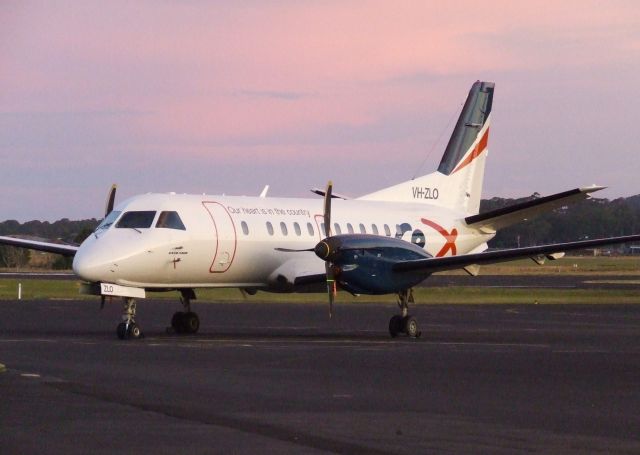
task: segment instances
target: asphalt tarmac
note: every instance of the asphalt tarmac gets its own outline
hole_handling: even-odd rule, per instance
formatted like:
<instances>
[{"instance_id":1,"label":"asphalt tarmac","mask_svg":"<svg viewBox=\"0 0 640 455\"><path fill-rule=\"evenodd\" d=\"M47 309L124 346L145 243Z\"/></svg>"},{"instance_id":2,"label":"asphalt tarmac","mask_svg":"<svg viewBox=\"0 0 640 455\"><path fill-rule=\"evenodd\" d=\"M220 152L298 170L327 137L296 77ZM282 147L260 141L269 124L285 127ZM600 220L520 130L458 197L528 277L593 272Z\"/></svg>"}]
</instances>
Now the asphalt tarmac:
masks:
<instances>
[{"instance_id":1,"label":"asphalt tarmac","mask_svg":"<svg viewBox=\"0 0 640 455\"><path fill-rule=\"evenodd\" d=\"M8 368L0 374L0 453L363 453L640 453L640 307L631 305L415 306L412 312L421 321L422 339L388 338L387 323L395 305L338 305L333 320L328 320L326 304L194 304L201 320L200 333L187 337L165 332L177 303L147 300L138 304L138 321L147 336L141 340L120 341L115 336L121 305L109 304L100 312L98 301L0 301L0 362Z\"/></svg>"}]
</instances>

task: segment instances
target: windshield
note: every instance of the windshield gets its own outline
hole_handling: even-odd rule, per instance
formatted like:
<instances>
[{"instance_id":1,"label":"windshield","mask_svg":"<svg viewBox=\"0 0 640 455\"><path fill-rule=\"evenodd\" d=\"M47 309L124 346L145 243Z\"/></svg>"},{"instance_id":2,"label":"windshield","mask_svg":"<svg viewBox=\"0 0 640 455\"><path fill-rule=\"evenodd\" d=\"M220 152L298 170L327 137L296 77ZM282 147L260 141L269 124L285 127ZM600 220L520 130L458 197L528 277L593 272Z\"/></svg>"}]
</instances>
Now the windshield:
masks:
<instances>
[{"instance_id":1,"label":"windshield","mask_svg":"<svg viewBox=\"0 0 640 455\"><path fill-rule=\"evenodd\" d=\"M116 228L132 228L136 229L145 228L150 228L155 217L156 211L131 211L125 213L120 219L116 225Z\"/></svg>"},{"instance_id":2,"label":"windshield","mask_svg":"<svg viewBox=\"0 0 640 455\"><path fill-rule=\"evenodd\" d=\"M180 217L177 212L173 211L162 211L160 215L156 224L156 228L165 228L181 230L186 230L186 229Z\"/></svg>"},{"instance_id":3,"label":"windshield","mask_svg":"<svg viewBox=\"0 0 640 455\"><path fill-rule=\"evenodd\" d=\"M121 211L111 211L98 226L95 230L95 232L97 232L101 230L108 229L118 217L121 213Z\"/></svg>"}]
</instances>

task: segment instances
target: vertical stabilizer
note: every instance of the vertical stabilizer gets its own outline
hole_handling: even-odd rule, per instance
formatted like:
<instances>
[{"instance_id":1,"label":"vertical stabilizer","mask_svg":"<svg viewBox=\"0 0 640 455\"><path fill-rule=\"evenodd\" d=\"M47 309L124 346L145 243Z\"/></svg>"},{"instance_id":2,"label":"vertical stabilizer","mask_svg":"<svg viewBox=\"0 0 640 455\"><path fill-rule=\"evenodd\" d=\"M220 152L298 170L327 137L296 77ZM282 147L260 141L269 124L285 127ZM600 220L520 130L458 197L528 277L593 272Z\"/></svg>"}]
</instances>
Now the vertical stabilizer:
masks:
<instances>
[{"instance_id":1,"label":"vertical stabilizer","mask_svg":"<svg viewBox=\"0 0 640 455\"><path fill-rule=\"evenodd\" d=\"M359 199L405 202L421 202L453 209L469 215L478 213L483 181L485 164L488 148L489 129L494 89L494 83L477 81L473 84L436 172L364 196Z\"/></svg>"}]
</instances>

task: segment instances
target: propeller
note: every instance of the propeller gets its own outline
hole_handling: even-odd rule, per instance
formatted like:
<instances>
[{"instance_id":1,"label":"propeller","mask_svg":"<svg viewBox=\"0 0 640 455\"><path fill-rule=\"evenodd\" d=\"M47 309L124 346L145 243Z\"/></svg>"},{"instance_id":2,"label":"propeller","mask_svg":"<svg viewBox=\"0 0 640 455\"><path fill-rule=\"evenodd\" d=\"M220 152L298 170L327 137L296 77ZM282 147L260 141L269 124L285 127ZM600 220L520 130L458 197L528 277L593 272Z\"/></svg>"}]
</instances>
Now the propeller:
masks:
<instances>
[{"instance_id":1,"label":"propeller","mask_svg":"<svg viewBox=\"0 0 640 455\"><path fill-rule=\"evenodd\" d=\"M325 261L326 278L329 301L329 317L332 318L333 310L333 304L337 290L333 265L329 261ZM332 187L332 182L329 181L325 192L324 203L324 223L327 238L331 237L331 209Z\"/></svg>"},{"instance_id":2,"label":"propeller","mask_svg":"<svg viewBox=\"0 0 640 455\"><path fill-rule=\"evenodd\" d=\"M332 189L332 182L329 180L324 195L324 215L325 239L320 242L313 248L301 249L275 248L276 251L287 252L314 252L317 256L325 261L325 266L327 289L329 300L329 317L332 318L333 310L333 305L337 291L336 279L336 269L334 265L329 259L332 249L330 245L330 239L332 235L331 226L331 211Z\"/></svg>"},{"instance_id":3,"label":"propeller","mask_svg":"<svg viewBox=\"0 0 640 455\"><path fill-rule=\"evenodd\" d=\"M108 196L105 209L105 218L113 209L114 205L117 186L116 184L113 184L108 194Z\"/></svg>"}]
</instances>

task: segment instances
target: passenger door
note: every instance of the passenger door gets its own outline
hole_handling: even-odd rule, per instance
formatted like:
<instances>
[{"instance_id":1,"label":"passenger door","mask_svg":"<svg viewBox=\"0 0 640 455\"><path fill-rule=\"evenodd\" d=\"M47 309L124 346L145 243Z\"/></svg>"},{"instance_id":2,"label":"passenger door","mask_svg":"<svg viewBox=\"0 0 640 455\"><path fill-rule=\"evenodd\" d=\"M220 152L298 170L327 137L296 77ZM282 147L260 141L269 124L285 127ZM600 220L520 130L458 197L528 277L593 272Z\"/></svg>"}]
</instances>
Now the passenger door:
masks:
<instances>
[{"instance_id":1,"label":"passenger door","mask_svg":"<svg viewBox=\"0 0 640 455\"><path fill-rule=\"evenodd\" d=\"M235 257L237 245L237 236L235 224L227 210L222 204L212 201L206 201L202 204L208 212L212 222L212 227L216 240L212 263L210 267L210 273L225 273L231 266Z\"/></svg>"}]
</instances>

